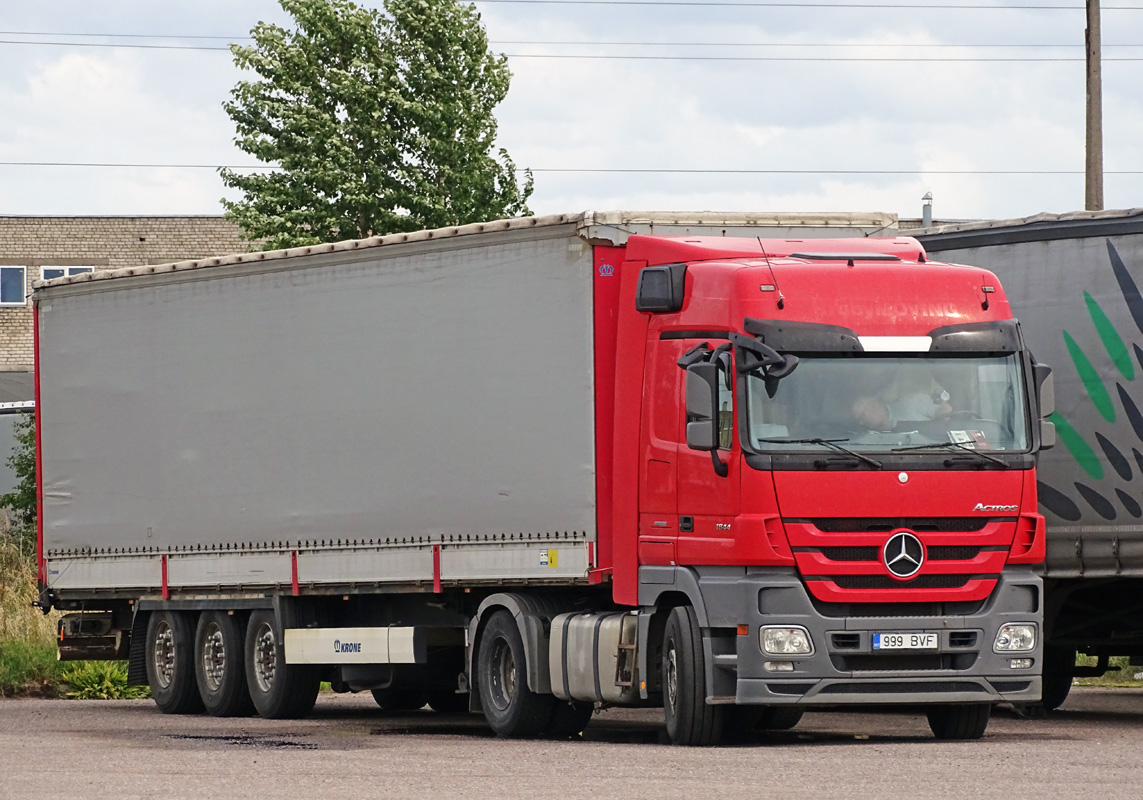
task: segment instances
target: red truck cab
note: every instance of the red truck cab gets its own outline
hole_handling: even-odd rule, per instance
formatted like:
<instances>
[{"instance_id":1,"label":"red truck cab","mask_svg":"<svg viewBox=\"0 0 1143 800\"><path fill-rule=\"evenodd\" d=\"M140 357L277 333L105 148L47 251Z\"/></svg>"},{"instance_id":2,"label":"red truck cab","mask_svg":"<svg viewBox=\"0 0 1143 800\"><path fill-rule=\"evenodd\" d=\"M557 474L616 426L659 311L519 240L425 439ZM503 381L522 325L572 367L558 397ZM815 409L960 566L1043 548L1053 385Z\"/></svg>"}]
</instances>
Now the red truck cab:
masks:
<instances>
[{"instance_id":1,"label":"red truck cab","mask_svg":"<svg viewBox=\"0 0 1143 800\"><path fill-rule=\"evenodd\" d=\"M694 609L695 624L708 642L703 667L707 704L811 705L877 702L931 704L933 731L983 731L991 703L1038 700L1042 585L1033 568L1044 559L1044 521L1036 511L1035 453L1055 437L1039 400L1048 369L1034 364L996 276L980 268L931 263L915 239L768 240L632 236L628 244L619 301L614 466L617 486L637 474L637 489L614 493L614 593L616 602L650 608L678 599Z\"/></svg>"}]
</instances>

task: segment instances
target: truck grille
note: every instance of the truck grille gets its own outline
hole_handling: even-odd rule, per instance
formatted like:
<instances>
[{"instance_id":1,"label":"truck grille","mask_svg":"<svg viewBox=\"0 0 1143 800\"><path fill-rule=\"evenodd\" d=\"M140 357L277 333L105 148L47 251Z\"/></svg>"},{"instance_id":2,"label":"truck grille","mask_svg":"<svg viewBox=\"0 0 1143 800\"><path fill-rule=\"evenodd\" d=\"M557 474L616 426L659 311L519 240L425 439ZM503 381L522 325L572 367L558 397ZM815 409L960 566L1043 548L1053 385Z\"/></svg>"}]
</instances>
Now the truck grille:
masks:
<instances>
[{"instance_id":1,"label":"truck grille","mask_svg":"<svg viewBox=\"0 0 1143 800\"><path fill-rule=\"evenodd\" d=\"M982 530L993 519L985 517L926 517L924 518L823 518L804 520L820 531L830 533L887 532L898 529L904 529L920 532L926 531L941 532L970 532ZM803 520L787 520L787 522L803 522Z\"/></svg>"},{"instance_id":2,"label":"truck grille","mask_svg":"<svg viewBox=\"0 0 1143 800\"><path fill-rule=\"evenodd\" d=\"M918 518L890 517L784 519L787 537L799 570L815 600L832 604L945 602L968 603L984 600L991 592L1007 560L1015 532L1015 517L930 517ZM883 562L883 549L893 530L913 531L926 550L921 568L915 576L903 580L891 575Z\"/></svg>"},{"instance_id":3,"label":"truck grille","mask_svg":"<svg viewBox=\"0 0 1143 800\"><path fill-rule=\"evenodd\" d=\"M902 581L885 576L871 575L835 575L828 578L839 587L845 589L878 589L893 590L904 585ZM942 589L959 588L965 585L972 577L968 575L933 575L919 577L907 582L908 589ZM812 582L813 578L807 579Z\"/></svg>"}]
</instances>

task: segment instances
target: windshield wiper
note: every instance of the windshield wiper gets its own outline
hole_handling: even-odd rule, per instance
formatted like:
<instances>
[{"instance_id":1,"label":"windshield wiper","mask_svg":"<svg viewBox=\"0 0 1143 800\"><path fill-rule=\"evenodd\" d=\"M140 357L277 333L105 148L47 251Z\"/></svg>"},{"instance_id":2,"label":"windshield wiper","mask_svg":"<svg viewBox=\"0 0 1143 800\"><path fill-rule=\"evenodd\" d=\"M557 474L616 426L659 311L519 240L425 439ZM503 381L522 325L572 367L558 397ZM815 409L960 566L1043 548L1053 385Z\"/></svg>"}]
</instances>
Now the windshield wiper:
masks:
<instances>
[{"instance_id":1,"label":"windshield wiper","mask_svg":"<svg viewBox=\"0 0 1143 800\"><path fill-rule=\"evenodd\" d=\"M965 452L986 460L1000 465L1009 469L1009 464L998 458L980 451L971 446L967 443L948 441L920 445L892 448L893 452L914 451L930 449L946 449L951 448Z\"/></svg>"},{"instance_id":2,"label":"windshield wiper","mask_svg":"<svg viewBox=\"0 0 1143 800\"><path fill-rule=\"evenodd\" d=\"M849 438L827 439L818 437L801 439L793 439L786 437L774 437L755 440L762 443L802 444L812 444L823 445L837 451L858 459L877 469L882 469L882 463L863 454L850 449L839 444L841 442L848 442Z\"/></svg>"}]
</instances>

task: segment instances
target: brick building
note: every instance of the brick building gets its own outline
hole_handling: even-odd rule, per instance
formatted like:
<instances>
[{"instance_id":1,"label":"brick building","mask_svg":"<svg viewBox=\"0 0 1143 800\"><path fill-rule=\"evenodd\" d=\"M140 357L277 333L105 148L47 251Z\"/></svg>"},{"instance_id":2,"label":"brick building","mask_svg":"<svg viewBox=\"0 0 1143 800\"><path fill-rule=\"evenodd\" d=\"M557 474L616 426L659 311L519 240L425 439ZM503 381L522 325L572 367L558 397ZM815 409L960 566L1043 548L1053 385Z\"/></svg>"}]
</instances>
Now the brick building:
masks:
<instances>
[{"instance_id":1,"label":"brick building","mask_svg":"<svg viewBox=\"0 0 1143 800\"><path fill-rule=\"evenodd\" d=\"M250 251L258 248L244 241L235 225L219 216L56 217L0 216L0 373L26 373L33 368L32 308L29 298L32 281L86 271L165 263ZM0 376L0 384L21 382L17 375Z\"/></svg>"}]
</instances>

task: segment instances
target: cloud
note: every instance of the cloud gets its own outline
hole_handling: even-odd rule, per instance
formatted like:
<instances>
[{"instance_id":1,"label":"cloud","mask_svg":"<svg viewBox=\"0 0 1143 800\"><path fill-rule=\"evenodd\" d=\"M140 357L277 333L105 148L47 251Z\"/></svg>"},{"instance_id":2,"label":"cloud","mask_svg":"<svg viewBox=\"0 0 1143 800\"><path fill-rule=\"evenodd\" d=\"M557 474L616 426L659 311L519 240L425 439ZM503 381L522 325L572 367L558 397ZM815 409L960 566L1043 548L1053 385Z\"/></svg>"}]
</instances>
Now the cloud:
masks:
<instances>
[{"instance_id":1,"label":"cloud","mask_svg":"<svg viewBox=\"0 0 1143 800\"><path fill-rule=\"evenodd\" d=\"M918 217L921 195L932 190L938 218L1008 217L1082 207L1083 175L1004 176L944 174L954 170L1082 170L1084 158L1083 62L1045 63L599 60L513 57L513 87L498 112L500 140L520 166L581 169L904 170L903 175L537 173L532 208L538 212L616 208L893 211ZM898 58L903 57L1082 57L1083 11L972 11L523 5L478 3L491 38L510 54L692 55ZM19 48L0 51L0 101L7 123L0 127L0 160L246 163L247 157L232 146L233 128L219 106L238 77L226 53ZM218 213L223 187L213 171L4 169L0 174L0 213ZM260 19L281 19L281 11L272 0L206 0L192 7L113 0L96 8L79 0L62 0L57 4L25 4L10 12L13 29L243 35ZM1108 62L1104 67L1106 165L1108 169L1143 169L1143 103L1133 62ZM1143 15L1104 8L1104 44L1143 42ZM1108 207L1141 206L1134 177L1106 177ZM948 44L1071 45L1069 50L1026 47L950 48ZM586 42L576 47L519 42ZM1130 55L1135 51L1107 49L1105 56ZM676 43L670 46L638 46L638 42Z\"/></svg>"}]
</instances>

